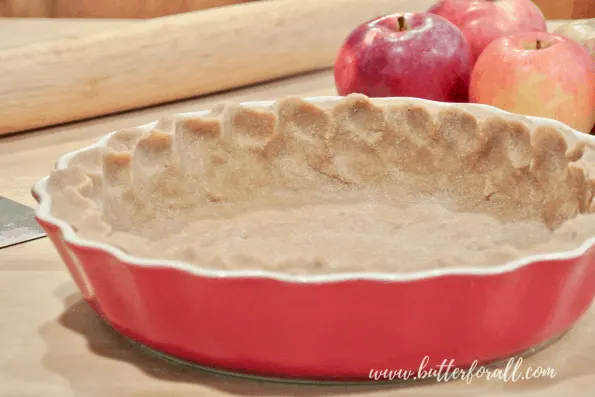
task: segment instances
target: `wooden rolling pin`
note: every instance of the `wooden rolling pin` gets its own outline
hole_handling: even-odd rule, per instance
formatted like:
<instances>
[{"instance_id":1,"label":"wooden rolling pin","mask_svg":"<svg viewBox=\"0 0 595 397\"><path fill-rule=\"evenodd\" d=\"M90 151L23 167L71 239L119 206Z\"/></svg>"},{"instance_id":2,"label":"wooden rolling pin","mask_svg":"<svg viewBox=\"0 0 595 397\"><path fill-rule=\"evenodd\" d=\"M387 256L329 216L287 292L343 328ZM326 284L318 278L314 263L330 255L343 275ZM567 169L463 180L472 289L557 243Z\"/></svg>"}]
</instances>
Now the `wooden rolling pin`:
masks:
<instances>
[{"instance_id":1,"label":"wooden rolling pin","mask_svg":"<svg viewBox=\"0 0 595 397\"><path fill-rule=\"evenodd\" d=\"M149 20L132 24L120 30L109 31L84 37L73 37L8 49L0 50L0 135L132 109L210 93L331 66L340 45L352 29L362 22L384 14L401 11L424 11L434 0L270 0L253 2Z\"/></svg>"}]
</instances>

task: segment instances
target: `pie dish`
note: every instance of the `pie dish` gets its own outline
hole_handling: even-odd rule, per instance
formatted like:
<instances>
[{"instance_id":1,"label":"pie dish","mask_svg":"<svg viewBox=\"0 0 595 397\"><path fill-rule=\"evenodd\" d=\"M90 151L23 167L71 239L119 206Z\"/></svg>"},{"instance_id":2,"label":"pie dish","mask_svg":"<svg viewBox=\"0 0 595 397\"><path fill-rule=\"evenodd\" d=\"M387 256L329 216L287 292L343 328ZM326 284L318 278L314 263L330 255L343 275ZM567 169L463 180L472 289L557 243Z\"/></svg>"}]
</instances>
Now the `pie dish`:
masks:
<instances>
[{"instance_id":1,"label":"pie dish","mask_svg":"<svg viewBox=\"0 0 595 397\"><path fill-rule=\"evenodd\" d=\"M589 307L595 293L595 168L595 140L556 121L515 115L483 105L447 104L411 98L371 99L357 94L346 97L287 98L274 102L224 103L208 111L184 114L132 129L110 133L93 146L63 156L51 174L32 188L40 204L36 217L56 246L87 301L114 328L138 342L181 359L229 371L288 378L367 380L371 369L417 370L427 355L429 368L451 359L460 367L489 362L522 352L564 333Z\"/></svg>"}]
</instances>

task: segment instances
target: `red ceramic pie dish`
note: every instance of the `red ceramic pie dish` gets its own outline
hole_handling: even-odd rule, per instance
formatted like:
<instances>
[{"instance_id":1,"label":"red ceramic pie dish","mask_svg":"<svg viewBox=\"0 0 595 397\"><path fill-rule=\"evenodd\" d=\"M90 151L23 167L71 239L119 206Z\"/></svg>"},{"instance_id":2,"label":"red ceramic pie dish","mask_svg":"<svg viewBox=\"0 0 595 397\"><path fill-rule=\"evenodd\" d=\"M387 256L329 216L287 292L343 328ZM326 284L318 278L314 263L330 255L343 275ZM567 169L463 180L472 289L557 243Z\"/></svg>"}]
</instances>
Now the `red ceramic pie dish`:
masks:
<instances>
[{"instance_id":1,"label":"red ceramic pie dish","mask_svg":"<svg viewBox=\"0 0 595 397\"><path fill-rule=\"evenodd\" d=\"M132 257L115 247L79 238L68 224L50 214L51 199L47 193L47 176L34 186L33 193L39 203L37 218L58 251L85 299L110 325L129 338L177 358L222 370L272 377L320 380L368 380L371 369L416 370L427 356L427 369L453 359L456 366L467 367L475 361L485 363L515 355L555 338L568 330L591 305L595 291L595 237L573 251L539 255L489 268L449 268L409 273L365 273L301 276L260 271L214 271L174 261ZM69 153L58 161L57 168L64 168L75 153ZM339 101L338 97L309 98L312 103ZM242 105L255 108L268 107L271 102L253 102ZM555 121L533 118L534 123L562 126ZM486 111L504 115L502 111L482 105L467 105L479 107ZM432 106L443 106L434 102L414 100ZM582 139L594 141L591 137L575 132Z\"/></svg>"}]
</instances>

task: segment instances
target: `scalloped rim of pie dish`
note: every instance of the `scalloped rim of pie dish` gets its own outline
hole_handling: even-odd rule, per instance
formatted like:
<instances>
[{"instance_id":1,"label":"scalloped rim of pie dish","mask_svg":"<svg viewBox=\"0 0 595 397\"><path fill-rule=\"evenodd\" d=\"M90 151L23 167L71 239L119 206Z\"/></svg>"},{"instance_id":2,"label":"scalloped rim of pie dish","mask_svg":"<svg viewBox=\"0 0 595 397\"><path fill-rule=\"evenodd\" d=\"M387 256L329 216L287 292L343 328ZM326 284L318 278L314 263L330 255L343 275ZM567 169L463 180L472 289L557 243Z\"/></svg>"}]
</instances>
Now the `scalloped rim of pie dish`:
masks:
<instances>
[{"instance_id":1,"label":"scalloped rim of pie dish","mask_svg":"<svg viewBox=\"0 0 595 397\"><path fill-rule=\"evenodd\" d=\"M452 275L465 275L478 276L493 275L510 272L536 262L571 259L580 257L595 244L595 236L588 239L575 249L571 250L525 256L500 265L475 267L446 267L407 272L371 272L315 274L295 274L263 270L240 270L230 269L220 270L207 268L177 260L145 258L131 255L112 245L79 237L73 227L65 221L57 218L51 214L52 198L47 189L50 176L45 176L33 186L32 191L39 203L36 214L39 220L57 226L65 242L81 247L102 250L128 265L150 267L174 268L196 276L206 277L259 278L270 278L288 282L309 282L320 283L353 280L367 280L400 282ZM517 121L528 121L535 128L543 126L555 128L567 141L584 142L589 148L595 148L595 137L576 131L557 121L543 118L519 116L490 106L478 104L451 104L421 99L404 97L405 98L369 98L372 104L381 106L402 104L417 105L436 110L453 107L490 116L499 116ZM67 168L71 159L83 152L100 147L105 147L107 142L117 131L106 135L93 145L63 155L56 163L56 170ZM325 108L336 104L346 98L335 96L299 98L311 104ZM243 107L256 110L269 108L277 101L252 101L237 104ZM211 110L182 113L173 116L185 118L206 116ZM159 126L159 120L135 128L150 131Z\"/></svg>"}]
</instances>

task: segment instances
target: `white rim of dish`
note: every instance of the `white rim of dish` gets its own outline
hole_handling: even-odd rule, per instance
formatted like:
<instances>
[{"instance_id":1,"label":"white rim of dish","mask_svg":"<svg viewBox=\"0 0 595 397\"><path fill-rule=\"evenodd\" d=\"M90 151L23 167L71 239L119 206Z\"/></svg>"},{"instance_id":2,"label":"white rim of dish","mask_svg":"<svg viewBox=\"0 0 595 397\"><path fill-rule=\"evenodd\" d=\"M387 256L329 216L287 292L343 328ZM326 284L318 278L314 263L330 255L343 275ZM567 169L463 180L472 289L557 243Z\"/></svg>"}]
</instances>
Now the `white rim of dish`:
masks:
<instances>
[{"instance_id":1,"label":"white rim of dish","mask_svg":"<svg viewBox=\"0 0 595 397\"><path fill-rule=\"evenodd\" d=\"M102 250L112 255L120 261L133 266L177 269L195 276L214 278L264 278L293 283L322 283L352 281L358 280L396 282L415 281L446 276L485 276L496 275L514 271L522 267L538 262L575 259L580 257L595 244L595 235L579 247L573 250L527 256L497 266L485 267L457 267L432 269L403 273L371 272L343 273L316 275L296 275L285 273L260 270L217 270L205 268L180 261L161 259L151 259L132 256L113 246L80 238L69 224L51 215L51 198L47 191L48 175L37 182L32 189L33 193L38 196L39 204L35 214L39 219L56 226L62 234L65 242L85 248ZM595 136L579 132L558 121L539 117L523 116L537 125L546 125L571 131L577 139L595 144ZM392 98L369 98L373 103L380 104L398 101L428 105L438 108L462 105L407 97L394 97ZM66 168L69 162L76 154L105 145L107 141L115 132L110 132L94 144L61 156L56 164L56 169ZM345 99L340 96L320 96L302 99L314 104L330 104ZM464 103L465 107L485 110L495 115L510 115L511 113L488 105ZM267 108L276 102L271 100L244 102L240 105L252 108ZM194 117L206 114L209 110L181 113L174 116ZM136 128L149 129L154 128L158 121L154 121Z\"/></svg>"}]
</instances>

